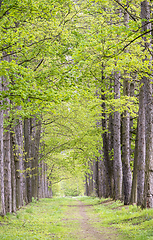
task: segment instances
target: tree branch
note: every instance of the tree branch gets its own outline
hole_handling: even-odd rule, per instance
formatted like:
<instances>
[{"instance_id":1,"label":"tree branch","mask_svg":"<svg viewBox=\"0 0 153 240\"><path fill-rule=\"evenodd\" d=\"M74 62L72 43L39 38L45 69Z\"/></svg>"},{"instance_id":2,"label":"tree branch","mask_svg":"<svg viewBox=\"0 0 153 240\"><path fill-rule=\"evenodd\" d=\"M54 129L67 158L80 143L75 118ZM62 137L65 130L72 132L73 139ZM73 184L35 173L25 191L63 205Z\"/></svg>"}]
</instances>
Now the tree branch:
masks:
<instances>
[{"instance_id":1,"label":"tree branch","mask_svg":"<svg viewBox=\"0 0 153 240\"><path fill-rule=\"evenodd\" d=\"M41 59L41 60L34 70L35 72L43 62L44 60L44 58Z\"/></svg>"},{"instance_id":2,"label":"tree branch","mask_svg":"<svg viewBox=\"0 0 153 240\"><path fill-rule=\"evenodd\" d=\"M119 55L120 54L129 46L138 39L149 33L153 32L153 29L146 31L141 34L132 40L121 49L118 53L111 55L107 56L107 55L102 56L105 58L112 58Z\"/></svg>"},{"instance_id":3,"label":"tree branch","mask_svg":"<svg viewBox=\"0 0 153 240\"><path fill-rule=\"evenodd\" d=\"M118 0L113 0L126 11L133 20L137 22L137 21L131 14L128 10L126 6L125 8Z\"/></svg>"}]
</instances>

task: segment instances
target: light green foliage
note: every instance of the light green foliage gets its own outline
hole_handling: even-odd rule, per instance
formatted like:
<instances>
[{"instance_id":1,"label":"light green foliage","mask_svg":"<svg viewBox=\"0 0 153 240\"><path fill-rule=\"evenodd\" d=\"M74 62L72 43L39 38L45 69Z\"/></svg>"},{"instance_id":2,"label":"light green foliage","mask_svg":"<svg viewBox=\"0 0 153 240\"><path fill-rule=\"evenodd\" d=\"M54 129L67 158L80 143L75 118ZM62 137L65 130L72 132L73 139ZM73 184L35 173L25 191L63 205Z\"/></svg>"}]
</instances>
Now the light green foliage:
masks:
<instances>
[{"instance_id":1,"label":"light green foliage","mask_svg":"<svg viewBox=\"0 0 153 240\"><path fill-rule=\"evenodd\" d=\"M63 179L72 178L72 180L74 176L80 176L81 180L88 167L86 164L88 162L89 158L93 158L94 154L97 154L97 148L102 144L100 141L101 127L96 127L96 124L100 116L98 117L99 110L97 106L98 99L95 100L93 95L89 92L92 99L93 100L89 99L89 95L84 97L84 91L82 91L82 96L79 94L79 99L71 100L71 102L59 104L53 111L44 116L44 123L45 127L44 132L44 137L42 138L42 142L45 142L45 150L43 160L47 163L48 169L48 175L50 179L53 184ZM96 114L97 119L94 118Z\"/></svg>"},{"instance_id":2,"label":"light green foliage","mask_svg":"<svg viewBox=\"0 0 153 240\"><path fill-rule=\"evenodd\" d=\"M0 45L1 57L0 69L1 75L6 77L9 83L7 92L2 92L1 99L8 97L12 100L14 104L21 105L23 110L19 113L24 117L28 117L34 112L36 113L41 111L44 107L48 102L57 103L69 98L69 92L65 93L66 89L62 87L66 86L62 78L63 71L67 68L63 62L68 51L69 44L64 35L62 36L63 29L65 22L67 19L63 10L67 11L71 8L70 1L64 1L59 3L58 1L34 1L14 1L9 4L5 2L2 4L1 15L1 41ZM58 86L60 86L61 91L59 92ZM8 11L9 14L4 14Z\"/></svg>"},{"instance_id":3,"label":"light green foliage","mask_svg":"<svg viewBox=\"0 0 153 240\"><path fill-rule=\"evenodd\" d=\"M14 0L12 1L3 1L0 14L0 77L5 77L8 82L8 90L2 91L0 97L0 101L8 98L11 100L10 109L10 117L9 122L15 121L16 118L28 118L36 115L43 118L42 127L45 135L41 137L45 147L41 151L42 160L48 165L48 176L53 184L63 179L78 175L82 180L82 175L88 171L87 162L99 154L98 151L102 144L101 135L102 131L100 123L102 110L101 105L102 104L101 95L105 95L106 111L107 114L113 114L115 110L122 113L127 109L132 117L136 117L138 112L138 105L139 81L142 76L151 74L150 66L148 60L142 61L146 55L146 59L150 59L150 52L144 50L141 34L140 1L130 1L128 10L131 14L128 24L124 24L124 10L114 1L107 0L103 1L99 0L96 1L48 0ZM123 82L125 77L135 85L135 96L131 97L124 96L123 91ZM121 95L120 99L114 99L114 89L113 76L114 72L120 73ZM16 111L16 106L21 106L21 110ZM127 2L123 0L119 2L123 5ZM3 108L9 107L4 104ZM149 41L149 34L146 40Z\"/></svg>"},{"instance_id":4,"label":"light green foliage","mask_svg":"<svg viewBox=\"0 0 153 240\"><path fill-rule=\"evenodd\" d=\"M78 178L75 179L72 177L68 180L63 181L60 183L61 187L61 191L62 191L64 196L75 196L84 195L84 190L83 177L82 175L82 179L79 175Z\"/></svg>"},{"instance_id":5,"label":"light green foliage","mask_svg":"<svg viewBox=\"0 0 153 240\"><path fill-rule=\"evenodd\" d=\"M107 99L111 98L109 88L109 78L113 71L117 71L131 73L139 70L138 75L142 72L148 70L147 63L141 61L142 55L142 47L134 42L134 44L129 46L127 54L123 51L118 55L125 45L139 35L140 21L136 22L132 20L129 21L129 27L119 24L120 18L116 12L116 7L112 1L97 1L96 4L91 1L78 1L75 3L72 1L47 1L41 0L23 1L19 1L4 2L2 5L1 16L1 43L0 47L2 59L0 64L1 70L1 76L6 76L10 84L7 92L2 92L1 98L8 97L13 101L14 105L21 105L22 109L20 113L23 117L28 117L34 113L38 113L44 111L46 107L51 108L62 101L68 101L70 100L77 85L87 96L88 92L86 86L91 87L94 83L97 88L102 88L107 91ZM108 102L109 105L116 106L123 112L126 104L134 100L132 99L121 98L121 106L116 102ZM106 84L101 85L101 71L102 61L104 66L104 75L107 75ZM10 59L6 61L4 56L9 56ZM132 104L128 105L133 113ZM9 14L5 14L7 10Z\"/></svg>"},{"instance_id":6,"label":"light green foliage","mask_svg":"<svg viewBox=\"0 0 153 240\"><path fill-rule=\"evenodd\" d=\"M1 75L5 75L10 82L9 89L6 93L2 93L2 98L9 96L16 105L21 101L22 109L21 114L25 117L35 112L43 111L46 106L52 107L56 104L62 101L67 101L71 98L73 87L81 84L85 85L94 83L98 87L109 91L109 79L113 71L119 71L122 75L125 71L131 74L136 72L138 80L144 72L150 73L147 60L142 63L143 53L139 37L141 23L137 15L140 11L140 2L130 2L130 6L134 11L137 21L130 18L128 26L122 25L124 15L122 10L121 17L116 10L116 6L113 1L96 1L96 4L92 1L78 1L75 3L72 1L47 1L41 0L23 1L19 1L3 2L1 12L1 41L0 45L1 55ZM103 71L108 83L101 85L101 80L102 62L104 67ZM127 52L121 50L135 38L139 38L129 45ZM122 97L121 102L120 110L124 112L122 101L130 102ZM5 61L4 56L10 56L9 63ZM128 77L132 82L132 75ZM123 6L125 1L120 1ZM130 106L131 111L133 111L131 104ZM9 14L5 14L7 10Z\"/></svg>"}]
</instances>

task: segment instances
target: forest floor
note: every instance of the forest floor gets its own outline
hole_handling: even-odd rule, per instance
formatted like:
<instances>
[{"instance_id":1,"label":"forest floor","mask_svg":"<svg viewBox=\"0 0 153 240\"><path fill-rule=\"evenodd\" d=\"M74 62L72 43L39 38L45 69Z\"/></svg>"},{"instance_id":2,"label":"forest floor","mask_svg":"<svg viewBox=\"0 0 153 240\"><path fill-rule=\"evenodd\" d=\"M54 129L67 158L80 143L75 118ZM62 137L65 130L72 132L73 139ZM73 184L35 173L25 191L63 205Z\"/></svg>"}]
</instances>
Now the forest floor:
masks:
<instances>
[{"instance_id":1,"label":"forest floor","mask_svg":"<svg viewBox=\"0 0 153 240\"><path fill-rule=\"evenodd\" d=\"M75 203L77 204L75 205L69 205L66 214L68 218L64 219L66 223L68 219L68 222L72 221L73 223L78 222L79 222L80 227L75 231L71 232L71 235L73 235L73 239L84 240L82 239L91 240L112 240L123 239L123 235L122 237L121 235L119 239L119 233L115 232L117 231L111 228L103 227L97 228L96 226L100 221L100 220L96 215L95 217L94 211L92 207L92 205L86 205L80 201Z\"/></svg>"},{"instance_id":2,"label":"forest floor","mask_svg":"<svg viewBox=\"0 0 153 240\"><path fill-rule=\"evenodd\" d=\"M11 240L47 240L51 239L58 240L58 239L65 240L128 240L153 240L153 209L142 210L134 206L125 206L119 201L115 202L110 199L100 199L92 197L81 197L71 198L66 197L61 198L46 199L42 199L39 201L34 201L13 214L8 214L4 217L0 217L0 239Z\"/></svg>"}]
</instances>

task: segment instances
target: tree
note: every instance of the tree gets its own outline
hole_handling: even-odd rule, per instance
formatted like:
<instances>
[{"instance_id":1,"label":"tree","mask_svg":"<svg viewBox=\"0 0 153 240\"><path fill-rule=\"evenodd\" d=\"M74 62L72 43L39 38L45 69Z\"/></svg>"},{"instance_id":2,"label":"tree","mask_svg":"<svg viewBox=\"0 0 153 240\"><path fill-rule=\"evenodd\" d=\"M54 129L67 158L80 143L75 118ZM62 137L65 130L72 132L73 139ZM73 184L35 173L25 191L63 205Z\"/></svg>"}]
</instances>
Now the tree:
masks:
<instances>
[{"instance_id":1,"label":"tree","mask_svg":"<svg viewBox=\"0 0 153 240\"><path fill-rule=\"evenodd\" d=\"M123 180L124 198L124 204L127 205L128 205L130 201L130 197L132 184L132 177L130 163L131 158L130 155L130 116L128 111L126 109L123 113L122 124L122 156L123 174ZM130 80L127 75L125 70L124 74L123 85L123 95L129 97L130 97ZM128 27L129 15L127 12L124 12L124 18L125 26ZM128 2L127 5L128 7Z\"/></svg>"},{"instance_id":2,"label":"tree","mask_svg":"<svg viewBox=\"0 0 153 240\"><path fill-rule=\"evenodd\" d=\"M144 89L145 109L145 117L146 129L145 140L146 144L145 161L145 175L144 196L144 201L143 206L148 207L153 207L153 156L152 148L153 136L153 129L152 124L153 114L152 93L152 88L151 79L145 76L143 76L144 85ZM150 31L151 30L150 15L150 6L148 1L145 1L141 2L141 10L142 26L142 30L145 32L149 30ZM151 31L148 36L150 39L148 39L148 41L146 36L143 38L144 42L145 49L151 49L151 35ZM147 56L145 56L145 60L147 60Z\"/></svg>"}]
</instances>

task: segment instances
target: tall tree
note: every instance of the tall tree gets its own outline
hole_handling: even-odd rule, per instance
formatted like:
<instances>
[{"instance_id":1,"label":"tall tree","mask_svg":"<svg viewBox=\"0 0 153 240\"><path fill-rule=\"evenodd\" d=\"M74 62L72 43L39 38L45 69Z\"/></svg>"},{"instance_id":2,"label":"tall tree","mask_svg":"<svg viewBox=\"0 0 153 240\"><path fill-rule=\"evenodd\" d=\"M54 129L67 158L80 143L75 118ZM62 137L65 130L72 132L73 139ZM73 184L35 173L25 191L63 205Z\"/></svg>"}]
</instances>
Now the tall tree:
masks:
<instances>
[{"instance_id":1,"label":"tall tree","mask_svg":"<svg viewBox=\"0 0 153 240\"><path fill-rule=\"evenodd\" d=\"M144 197L144 202L142 205L153 208L153 146L152 148L153 140L153 127L152 123L153 119L153 105L152 88L151 79L148 77L144 76L143 78L144 84L145 107L146 135L145 134L146 141L146 154L145 159L146 163L145 168L145 178ZM141 2L141 11L142 27L142 31L145 32L150 31L147 39L147 36L143 37L145 50L147 51L151 51L151 31L150 10L150 2L146 1L142 1L144 2ZM150 60L152 59L148 59L145 52L145 57L144 61Z\"/></svg>"},{"instance_id":2,"label":"tall tree","mask_svg":"<svg viewBox=\"0 0 153 240\"><path fill-rule=\"evenodd\" d=\"M120 129L121 127L120 114L117 110L115 113L114 111L114 130L113 128L114 134L114 171L115 189L115 199L122 199L122 169L121 152L121 140L120 138L121 134ZM114 74L114 85L115 99L119 99L120 97L120 74L116 72Z\"/></svg>"},{"instance_id":3,"label":"tall tree","mask_svg":"<svg viewBox=\"0 0 153 240\"><path fill-rule=\"evenodd\" d=\"M122 126L122 155L123 173L123 181L124 199L124 204L127 205L129 204L130 200L131 189L132 183L132 176L130 164L130 116L128 111L126 109L123 113ZM125 70L124 72L123 83L123 95L129 97L130 95L130 79L129 79L127 74ZM124 23L127 28L128 26L129 18L129 14L126 12L124 12ZM127 9L128 7L128 2L127 4Z\"/></svg>"},{"instance_id":4,"label":"tall tree","mask_svg":"<svg viewBox=\"0 0 153 240\"><path fill-rule=\"evenodd\" d=\"M3 215L5 215L6 211L5 210L5 203L4 186L4 164L3 147L3 112L2 105L3 107L3 102L1 99L0 104L0 108L1 106L0 113L0 213ZM0 78L0 91L2 91L2 78Z\"/></svg>"}]
</instances>

